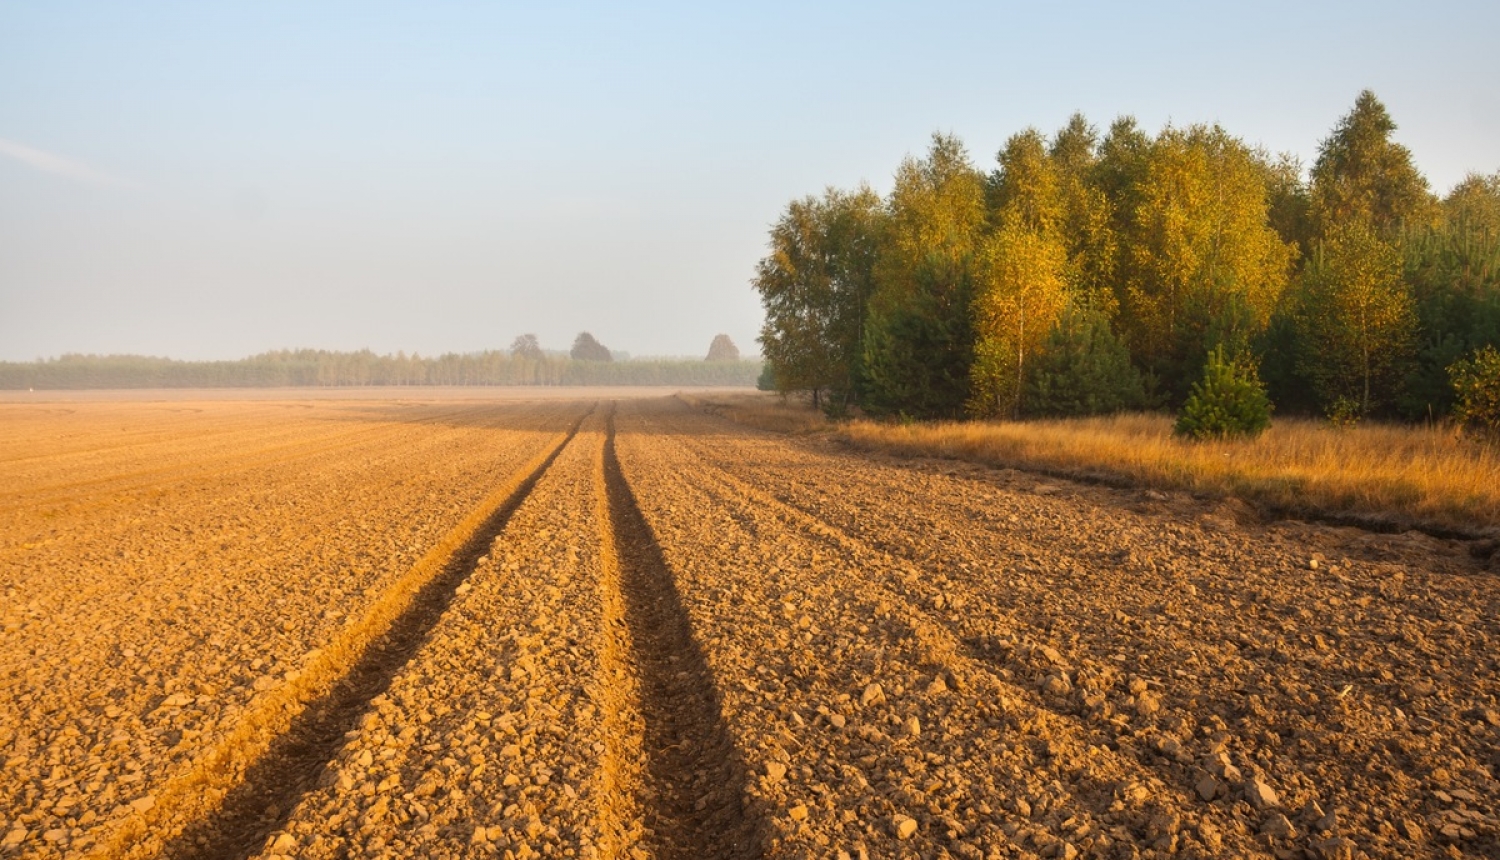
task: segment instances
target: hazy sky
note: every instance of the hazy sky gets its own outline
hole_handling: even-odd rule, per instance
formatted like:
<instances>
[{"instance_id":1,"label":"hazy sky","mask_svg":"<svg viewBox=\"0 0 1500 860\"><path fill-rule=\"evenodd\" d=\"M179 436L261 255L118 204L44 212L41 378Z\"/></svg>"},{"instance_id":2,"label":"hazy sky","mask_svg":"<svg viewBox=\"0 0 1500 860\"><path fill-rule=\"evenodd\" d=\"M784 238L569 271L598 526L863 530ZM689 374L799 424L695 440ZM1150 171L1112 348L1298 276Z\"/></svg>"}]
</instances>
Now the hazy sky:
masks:
<instances>
[{"instance_id":1,"label":"hazy sky","mask_svg":"<svg viewBox=\"0 0 1500 860\"><path fill-rule=\"evenodd\" d=\"M957 133L985 171L1007 136L1032 124L1051 134L1077 109L1101 127L1128 112L1149 129L1214 120L1248 141L1313 160L1318 144L1366 86L1383 99L1435 191L1445 192L1468 172L1500 172L1500 3L805 3L84 3L0 1L0 359L17 361L81 351L230 359L285 346L435 353L505 347L521 332L536 332L545 347L566 349L580 329L633 354L703 354L718 331L753 353L762 315L749 282L770 226L791 198L868 179L882 193L903 156L922 153L933 131Z\"/></svg>"}]
</instances>

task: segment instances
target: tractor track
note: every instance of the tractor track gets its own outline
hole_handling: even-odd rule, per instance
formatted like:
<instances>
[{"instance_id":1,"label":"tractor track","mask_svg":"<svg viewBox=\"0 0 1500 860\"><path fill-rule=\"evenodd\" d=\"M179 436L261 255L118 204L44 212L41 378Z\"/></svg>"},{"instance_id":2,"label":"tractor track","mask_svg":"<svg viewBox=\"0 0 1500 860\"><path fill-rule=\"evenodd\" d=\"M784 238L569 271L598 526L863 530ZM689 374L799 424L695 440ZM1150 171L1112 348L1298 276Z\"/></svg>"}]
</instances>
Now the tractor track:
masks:
<instances>
[{"instance_id":1,"label":"tractor track","mask_svg":"<svg viewBox=\"0 0 1500 860\"><path fill-rule=\"evenodd\" d=\"M417 652L475 566L515 512L593 412L592 406L477 526L406 601L404 606L372 639L323 693L312 700L249 761L242 761L233 750L216 751L219 766L230 765L241 773L212 811L194 818L150 855L177 860L221 860L250 857L260 849L267 835L284 822L299 800L315 783L359 718ZM114 850L99 856L143 856L140 850L154 839L131 846L138 834L130 833L112 841ZM158 805L157 820L169 819L170 805Z\"/></svg>"},{"instance_id":2,"label":"tractor track","mask_svg":"<svg viewBox=\"0 0 1500 860\"><path fill-rule=\"evenodd\" d=\"M1305 829L1288 829L1314 856L1334 855L1354 844L1399 842L1420 828L1390 824L1412 807L1373 808L1365 801L1379 785L1408 785L1423 769L1403 752L1461 748L1470 761L1483 761L1485 747L1466 737L1484 730L1468 728L1437 743L1422 736L1439 721L1403 712L1429 703L1430 691L1390 670L1423 659L1389 647L1391 628L1410 641L1469 632L1447 622L1437 591L1459 598L1468 586L1487 588L1460 563L1402 553L1411 540L1387 550L1377 541L1312 525L1270 530L1237 521L1233 507L1122 511L1118 492L1059 488L1022 476L1015 490L979 476L958 479L913 467L873 466L791 444L777 448L743 433L734 444L717 439L718 421L690 430L691 419L674 427L678 449L697 462L687 467L719 504L759 511L847 557L906 622L978 675L987 675L1052 723L1049 733L1095 746L1150 779L1155 799L1213 826L1209 839L1188 831L1181 836L1227 849L1236 834L1256 834L1262 844L1279 845L1277 815L1251 795L1253 785L1277 784L1285 813ZM1451 829L1464 816L1432 804L1424 815L1449 841L1485 840L1489 817L1471 832ZM1350 554L1308 578L1308 537ZM1358 808L1364 821L1334 827L1316 811ZM1429 661L1427 665L1466 689L1470 669ZM901 493L922 502L909 508L885 502ZM1348 771L1350 763L1371 758L1381 764ZM1003 516L1007 510L1036 515L1035 521ZM1152 840L1158 828L1148 820L1141 830Z\"/></svg>"},{"instance_id":3,"label":"tractor track","mask_svg":"<svg viewBox=\"0 0 1500 860\"><path fill-rule=\"evenodd\" d=\"M626 480L616 452L614 414L610 411L604 445L603 470L614 556L618 559L618 601L627 631L629 656L643 729L640 747L645 759L637 803L644 821L646 848L657 858L748 858L760 856L758 824L746 814L743 787L747 773L722 714L720 693L692 627L672 574Z\"/></svg>"}]
</instances>

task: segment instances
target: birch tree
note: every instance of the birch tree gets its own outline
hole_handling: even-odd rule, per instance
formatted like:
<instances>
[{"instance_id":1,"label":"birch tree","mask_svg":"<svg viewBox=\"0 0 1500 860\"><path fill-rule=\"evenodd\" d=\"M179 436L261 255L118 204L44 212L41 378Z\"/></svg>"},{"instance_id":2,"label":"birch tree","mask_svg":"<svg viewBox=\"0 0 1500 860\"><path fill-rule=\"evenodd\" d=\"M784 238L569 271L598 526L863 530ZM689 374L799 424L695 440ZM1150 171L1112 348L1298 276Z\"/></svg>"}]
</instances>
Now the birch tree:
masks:
<instances>
[{"instance_id":1,"label":"birch tree","mask_svg":"<svg viewBox=\"0 0 1500 860\"><path fill-rule=\"evenodd\" d=\"M1402 277L1402 258L1395 246L1376 235L1374 227L1358 219L1333 226L1305 272L1295 317L1300 347L1299 370L1313 383L1328 414L1366 415L1393 396L1400 370L1412 352L1416 323L1413 297Z\"/></svg>"},{"instance_id":2,"label":"birch tree","mask_svg":"<svg viewBox=\"0 0 1500 860\"><path fill-rule=\"evenodd\" d=\"M876 290L871 302L864 347L867 407L876 412L909 414L914 417L957 417L969 395L969 371L973 356L973 336L970 316L974 260L986 225L985 184L958 138L937 134L925 159L907 159L898 170L887 208L888 221L875 274Z\"/></svg>"},{"instance_id":3,"label":"birch tree","mask_svg":"<svg viewBox=\"0 0 1500 860\"><path fill-rule=\"evenodd\" d=\"M1013 136L998 156L999 166L991 182L991 199L996 207L997 229L982 241L975 266L975 292L972 309L975 342L968 410L972 415L1019 417L1028 360L1037 354L1067 303L1067 252L1062 235L1063 211L1056 172L1040 134L1033 129Z\"/></svg>"},{"instance_id":4,"label":"birch tree","mask_svg":"<svg viewBox=\"0 0 1500 860\"><path fill-rule=\"evenodd\" d=\"M1294 252L1269 225L1266 183L1253 151L1218 126L1194 126L1186 130L1167 128L1152 142L1129 227L1129 264L1123 297L1125 333L1135 355L1182 395L1203 364L1208 351L1222 341L1236 353L1265 328L1287 284Z\"/></svg>"}]
</instances>

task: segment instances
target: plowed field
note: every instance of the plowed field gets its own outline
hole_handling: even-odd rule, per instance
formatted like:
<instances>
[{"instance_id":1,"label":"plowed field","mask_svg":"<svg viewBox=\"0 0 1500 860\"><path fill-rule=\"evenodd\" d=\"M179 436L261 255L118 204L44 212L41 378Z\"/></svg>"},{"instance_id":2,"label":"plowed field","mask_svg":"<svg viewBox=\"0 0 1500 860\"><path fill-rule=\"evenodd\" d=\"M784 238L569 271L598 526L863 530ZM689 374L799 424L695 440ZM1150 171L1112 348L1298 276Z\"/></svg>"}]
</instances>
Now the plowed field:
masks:
<instances>
[{"instance_id":1,"label":"plowed field","mask_svg":"<svg viewBox=\"0 0 1500 860\"><path fill-rule=\"evenodd\" d=\"M1238 504L1081 485L958 464L886 460L745 429L668 399L605 398L527 402L323 400L0 404L0 856L133 858L554 857L1491 857L1500 855L1500 586L1456 543L1259 518Z\"/></svg>"}]
</instances>

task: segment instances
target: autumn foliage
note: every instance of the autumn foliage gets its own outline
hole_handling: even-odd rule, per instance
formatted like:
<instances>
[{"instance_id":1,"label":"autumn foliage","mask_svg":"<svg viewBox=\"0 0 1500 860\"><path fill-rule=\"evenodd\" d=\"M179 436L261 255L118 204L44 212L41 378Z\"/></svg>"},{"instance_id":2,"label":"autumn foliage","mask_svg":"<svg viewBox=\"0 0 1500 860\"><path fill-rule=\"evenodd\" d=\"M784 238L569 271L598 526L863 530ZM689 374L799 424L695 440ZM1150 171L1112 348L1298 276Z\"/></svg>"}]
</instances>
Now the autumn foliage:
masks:
<instances>
[{"instance_id":1,"label":"autumn foliage","mask_svg":"<svg viewBox=\"0 0 1500 860\"><path fill-rule=\"evenodd\" d=\"M1408 150L1392 139L1396 125L1374 94L1364 91L1321 143L1310 171L1291 156L1266 153L1217 125L1168 126L1153 136L1124 116L1102 133L1077 114L1050 138L1031 128L1010 137L988 173L978 168L956 136L936 134L924 156L903 161L885 198L864 187L795 200L772 228L770 249L753 280L767 313L760 342L769 365L767 384L872 415L914 418L1014 418L1091 414L1145 406L1180 410L1195 393L1200 407L1214 372L1249 373L1282 414L1430 419L1453 411L1459 396L1447 369L1482 347L1500 345L1500 177L1471 176L1441 200L1430 191Z\"/></svg>"},{"instance_id":2,"label":"autumn foliage","mask_svg":"<svg viewBox=\"0 0 1500 860\"><path fill-rule=\"evenodd\" d=\"M1462 425L1500 443L1500 351L1492 346L1487 346L1475 352L1471 358L1457 362L1449 369L1457 396L1456 418Z\"/></svg>"}]
</instances>

